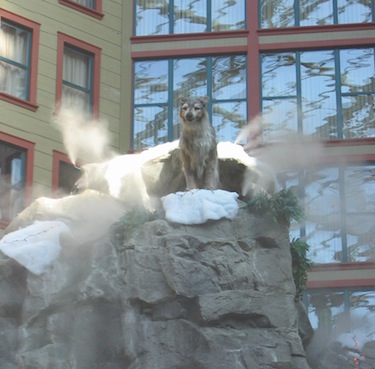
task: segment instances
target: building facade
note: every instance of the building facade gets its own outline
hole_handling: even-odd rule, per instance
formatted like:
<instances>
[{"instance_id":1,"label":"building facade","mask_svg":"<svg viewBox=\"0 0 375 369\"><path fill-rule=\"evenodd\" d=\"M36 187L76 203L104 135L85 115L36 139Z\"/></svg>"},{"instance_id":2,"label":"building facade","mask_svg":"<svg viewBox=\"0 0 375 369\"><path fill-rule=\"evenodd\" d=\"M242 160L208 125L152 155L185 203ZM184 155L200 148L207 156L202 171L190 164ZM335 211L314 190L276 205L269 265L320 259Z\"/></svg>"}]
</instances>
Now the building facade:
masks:
<instances>
[{"instance_id":1,"label":"building facade","mask_svg":"<svg viewBox=\"0 0 375 369\"><path fill-rule=\"evenodd\" d=\"M256 139L264 147L281 145L287 140L289 150L276 167L281 185L296 191L306 212L306 221L292 227L292 237L300 237L310 245L309 258L315 263L309 274L308 289L304 297L313 327L332 336L354 317L362 323L357 326L346 326L345 330L363 339L363 325L367 325L366 341L375 341L375 325L364 323L375 319L375 230L375 145L375 19L373 1L321 0L313 3L303 0L243 0L229 1L137 0L125 2L120 0L64 0L44 1L0 0L1 26L7 42L16 45L17 51L13 54L7 46L0 50L0 73L6 73L7 79L0 78L0 145L1 175L7 183L5 200L8 211L1 219L4 224L22 204L10 206L19 199L17 188L40 188L49 190L70 185L64 183L66 153L59 133L51 124L51 117L62 101L75 101L93 116L107 121L114 149L122 153L132 150L140 150L178 138L179 132L177 108L179 96L209 96L209 113L220 141L234 141L244 127L253 125ZM255 117L262 113L262 126L257 128Z\"/></svg>"}]
</instances>

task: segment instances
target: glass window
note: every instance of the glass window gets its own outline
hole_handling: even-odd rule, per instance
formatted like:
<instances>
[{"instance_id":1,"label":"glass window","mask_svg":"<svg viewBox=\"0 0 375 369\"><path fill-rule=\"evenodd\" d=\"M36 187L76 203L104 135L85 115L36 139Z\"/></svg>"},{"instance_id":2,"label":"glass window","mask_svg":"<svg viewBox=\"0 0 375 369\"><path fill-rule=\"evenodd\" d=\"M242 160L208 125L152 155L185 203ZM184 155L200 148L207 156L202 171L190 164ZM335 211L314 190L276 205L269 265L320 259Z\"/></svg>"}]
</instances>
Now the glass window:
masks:
<instances>
[{"instance_id":1,"label":"glass window","mask_svg":"<svg viewBox=\"0 0 375 369\"><path fill-rule=\"evenodd\" d=\"M297 132L322 139L353 138L375 137L375 117L374 113L375 81L374 48L309 51L298 51L268 54L262 54L262 110L265 115L264 140L271 140L279 135Z\"/></svg>"},{"instance_id":2,"label":"glass window","mask_svg":"<svg viewBox=\"0 0 375 369\"><path fill-rule=\"evenodd\" d=\"M31 43L32 31L7 21L1 19L0 44L0 90L15 97L25 100L29 100L30 67L31 61Z\"/></svg>"},{"instance_id":3,"label":"glass window","mask_svg":"<svg viewBox=\"0 0 375 369\"><path fill-rule=\"evenodd\" d=\"M371 163L366 164L356 164L337 167L333 166L305 170L298 173L289 173L284 182L286 187L295 189L297 193L302 194L302 203L305 207L306 221L302 224L300 229L293 227L293 237L304 237L310 248L308 256L315 264L346 262L367 262L375 260L375 230L373 226L375 221L375 202L373 195L375 188L375 165Z\"/></svg>"},{"instance_id":4,"label":"glass window","mask_svg":"<svg viewBox=\"0 0 375 369\"><path fill-rule=\"evenodd\" d=\"M245 0L235 0L231 1L219 0L158 0L154 1L144 0L135 0L135 32L136 36L147 35L174 34L191 33L213 31L219 31L238 30L245 29Z\"/></svg>"},{"instance_id":5,"label":"glass window","mask_svg":"<svg viewBox=\"0 0 375 369\"><path fill-rule=\"evenodd\" d=\"M26 150L0 140L0 224L7 224L24 208L24 191L25 183L26 161Z\"/></svg>"},{"instance_id":6,"label":"glass window","mask_svg":"<svg viewBox=\"0 0 375 369\"><path fill-rule=\"evenodd\" d=\"M90 8L95 9L95 0L71 0L76 3Z\"/></svg>"},{"instance_id":7,"label":"glass window","mask_svg":"<svg viewBox=\"0 0 375 369\"><path fill-rule=\"evenodd\" d=\"M70 194L74 189L75 184L76 182L80 177L82 173L79 169L70 163L68 163L64 161L59 161L58 176L58 191L66 194Z\"/></svg>"},{"instance_id":8,"label":"glass window","mask_svg":"<svg viewBox=\"0 0 375 369\"><path fill-rule=\"evenodd\" d=\"M86 114L88 119L98 118L99 114L100 88L100 81L101 49L93 45L59 32L58 37L56 75L56 109L58 112L61 107L66 108L71 108L79 110L81 114Z\"/></svg>"},{"instance_id":9,"label":"glass window","mask_svg":"<svg viewBox=\"0 0 375 369\"><path fill-rule=\"evenodd\" d=\"M341 368L368 368L373 367L372 363L375 356L375 290L345 289L329 290L310 290L305 293L304 299L307 306L309 319L315 331L315 336L321 348L320 355L313 358L317 366L327 350L337 351L335 356L331 358L335 360L340 355ZM327 361L327 355L324 360ZM333 367L340 367L336 365Z\"/></svg>"},{"instance_id":10,"label":"glass window","mask_svg":"<svg viewBox=\"0 0 375 369\"><path fill-rule=\"evenodd\" d=\"M373 22L374 17L373 10L373 2L369 0L319 0L315 1L301 0L297 1L291 0L282 0L276 2L272 0L259 0L260 18L260 28L275 28L295 26L313 26L339 24L362 23Z\"/></svg>"},{"instance_id":11,"label":"glass window","mask_svg":"<svg viewBox=\"0 0 375 369\"><path fill-rule=\"evenodd\" d=\"M92 107L92 70L93 56L87 53L66 45L64 48L63 65L63 78L62 82L63 86L62 91L62 107L75 108L81 111L90 112Z\"/></svg>"},{"instance_id":12,"label":"glass window","mask_svg":"<svg viewBox=\"0 0 375 369\"><path fill-rule=\"evenodd\" d=\"M242 127L247 121L247 105L246 101L247 81L246 73L247 67L246 55L232 55L230 56L203 57L180 59L136 61L134 67L135 85L134 96L134 116L133 143L134 149L142 149L179 138L179 129L180 123L177 109L178 98L186 96L209 96L209 102L208 107L210 115L220 141L234 140Z\"/></svg>"}]
</instances>

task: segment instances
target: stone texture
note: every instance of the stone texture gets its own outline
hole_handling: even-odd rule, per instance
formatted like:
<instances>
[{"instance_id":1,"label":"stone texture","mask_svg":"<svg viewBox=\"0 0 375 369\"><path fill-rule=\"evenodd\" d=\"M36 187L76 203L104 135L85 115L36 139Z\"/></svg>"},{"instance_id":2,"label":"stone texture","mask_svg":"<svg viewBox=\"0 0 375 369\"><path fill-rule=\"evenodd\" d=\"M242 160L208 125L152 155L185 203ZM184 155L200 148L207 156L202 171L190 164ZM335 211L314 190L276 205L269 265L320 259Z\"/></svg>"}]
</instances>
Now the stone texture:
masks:
<instances>
[{"instance_id":1,"label":"stone texture","mask_svg":"<svg viewBox=\"0 0 375 369\"><path fill-rule=\"evenodd\" d=\"M137 229L125 232L120 222L114 223L109 233L94 242L80 244L62 239L62 252L48 273L37 277L4 256L0 259L0 335L1 369L222 369L309 369L299 331L309 338L308 323L305 311L294 301L295 289L292 277L288 229L250 212L244 206L234 221L222 220L195 226L172 225L161 219L146 223Z\"/></svg>"}]
</instances>

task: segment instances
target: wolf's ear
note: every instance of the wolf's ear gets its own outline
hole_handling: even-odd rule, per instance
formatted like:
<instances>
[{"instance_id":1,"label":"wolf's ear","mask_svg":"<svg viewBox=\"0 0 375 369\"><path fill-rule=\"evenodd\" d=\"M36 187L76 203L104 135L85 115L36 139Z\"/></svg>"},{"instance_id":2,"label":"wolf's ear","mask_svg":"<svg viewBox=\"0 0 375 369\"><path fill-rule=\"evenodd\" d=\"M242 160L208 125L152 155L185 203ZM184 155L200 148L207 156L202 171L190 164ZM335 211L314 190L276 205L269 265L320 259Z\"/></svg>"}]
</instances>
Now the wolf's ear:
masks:
<instances>
[{"instance_id":1,"label":"wolf's ear","mask_svg":"<svg viewBox=\"0 0 375 369\"><path fill-rule=\"evenodd\" d=\"M178 99L179 105L184 105L182 104L186 103L187 99L188 98L182 97Z\"/></svg>"},{"instance_id":2,"label":"wolf's ear","mask_svg":"<svg viewBox=\"0 0 375 369\"><path fill-rule=\"evenodd\" d=\"M205 97L201 97L200 99L204 106L206 106L208 102L209 98L208 96L203 96Z\"/></svg>"}]
</instances>

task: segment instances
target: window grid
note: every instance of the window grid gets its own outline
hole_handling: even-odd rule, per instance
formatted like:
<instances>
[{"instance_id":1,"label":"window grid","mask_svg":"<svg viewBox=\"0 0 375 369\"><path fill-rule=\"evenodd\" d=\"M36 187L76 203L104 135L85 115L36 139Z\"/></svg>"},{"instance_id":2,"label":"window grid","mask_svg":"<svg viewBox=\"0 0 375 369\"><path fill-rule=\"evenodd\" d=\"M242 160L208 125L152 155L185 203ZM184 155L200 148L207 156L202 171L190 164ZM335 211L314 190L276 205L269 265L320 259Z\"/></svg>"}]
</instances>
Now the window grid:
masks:
<instances>
[{"instance_id":1,"label":"window grid","mask_svg":"<svg viewBox=\"0 0 375 369\"><path fill-rule=\"evenodd\" d=\"M89 111L92 111L92 107L93 103L92 100L93 94L92 89L93 91L93 82L92 84L93 76L93 56L90 54L70 46L71 45L65 45L64 52L69 51L74 54L87 58L88 63L87 68L88 81L87 82L87 87L86 87L64 79L62 81L63 85L82 92L88 96L89 107Z\"/></svg>"},{"instance_id":2,"label":"window grid","mask_svg":"<svg viewBox=\"0 0 375 369\"><path fill-rule=\"evenodd\" d=\"M186 96L208 96L209 100L207 107L210 116L213 123L214 119L214 114L220 114L215 107L221 104L230 103L242 103L246 104L247 98L246 93L242 98L231 96L214 98L213 65L213 57L199 57L192 60L197 61L204 62L205 80L204 84L191 86L192 92L188 85L195 82L183 80L179 81L174 74L175 68L174 62L189 61L189 59L165 59L161 61L167 63L167 96L164 101L160 101L147 103L137 102L137 91L143 89L138 87L137 81L135 84L134 109L135 113L134 126L136 125L137 117L137 109L156 107L163 109L167 109L167 127L163 127L168 131L163 141L171 141L179 137L180 124L177 112L178 102L179 97ZM137 133L134 129L133 134L133 149L142 149L149 146L142 144L141 139L137 137ZM243 55L232 55L227 58L243 58ZM135 72L134 71L135 80L144 78ZM153 144L161 143L155 135ZM242 125L246 124L248 116L244 116ZM190 71L191 75L195 72L201 72L201 69ZM216 59L225 59L226 56L221 56ZM177 88L178 82L180 82L180 89ZM145 99L144 97L139 97L140 100ZM143 60L138 63L145 63Z\"/></svg>"},{"instance_id":3,"label":"window grid","mask_svg":"<svg viewBox=\"0 0 375 369\"><path fill-rule=\"evenodd\" d=\"M303 63L300 56L318 52L318 49L313 51L295 51L276 53L264 53L260 54L261 75L263 86L266 82L266 75L269 71L265 66L265 62L269 57L289 58L293 57L293 62L289 65L293 65L295 77L293 81L295 85L295 89L294 93L282 94L273 94L261 89L261 109L265 114L269 109L267 104L271 103L276 105L278 101L287 101L293 99L296 101L295 113L297 121L296 132L307 134L304 130L309 127L304 122L304 116L302 100L304 96L302 89L303 80L301 71L303 67ZM337 133L331 133L320 130L324 127L315 126L316 131L313 135L321 139L341 139L354 138L352 136L360 133L348 130L346 134L344 130L343 103L343 98L348 97L358 98L361 96L367 97L372 100L375 98L375 91L373 87L364 91L355 91L345 92L341 81L342 77L340 52L354 50L360 51L363 50L369 50L372 54L372 60L375 56L375 49L370 47L362 49L332 49L334 64L335 91L335 108L336 112L334 116L324 118L324 119L336 122L334 128ZM375 128L374 122L368 122L368 133L361 133L372 137L375 133L370 131ZM273 123L272 129L285 129L281 123ZM264 138L267 142L267 129ZM288 61L284 63L287 65ZM328 122L326 124L328 128Z\"/></svg>"},{"instance_id":4,"label":"window grid","mask_svg":"<svg viewBox=\"0 0 375 369\"><path fill-rule=\"evenodd\" d=\"M340 5L338 0L331 0L329 6L321 14L321 18L319 18L319 7L323 3L318 1L308 5L315 6L316 14L314 14L313 9L303 8L300 6L308 4L309 2L285 0L276 3L271 0L258 0L258 10L259 28L279 28L307 26L315 26L357 23L366 23L375 21L374 8L374 2L372 1L367 3L358 1L347 2L346 6L366 6L370 14L364 15L364 11L357 9L358 15L354 9L347 9L342 5ZM345 20L344 13L351 13L354 21ZM306 18L303 17L302 13L304 10L306 14ZM269 14L267 14L267 9L271 9ZM309 18L309 14L314 17ZM356 15L360 19L355 19Z\"/></svg>"},{"instance_id":5,"label":"window grid","mask_svg":"<svg viewBox=\"0 0 375 369\"><path fill-rule=\"evenodd\" d=\"M11 22L5 21L7 20L2 20L1 25L3 28L3 25L14 28L18 32L25 32L27 35L26 53L26 57L25 64L16 61L0 55L0 60L8 64L16 67L25 71L26 75L26 83L25 87L24 96L23 95L24 100L28 100L30 92L30 74L31 52L31 31L25 28Z\"/></svg>"},{"instance_id":6,"label":"window grid","mask_svg":"<svg viewBox=\"0 0 375 369\"><path fill-rule=\"evenodd\" d=\"M163 7L159 8L155 5L154 7L146 8L143 10L159 10L160 13L164 12L169 14L164 18L168 21L167 32L161 31L163 27L163 22L155 26L156 30L156 34L174 34L204 32L211 32L216 31L213 19L213 0L206 0L204 9L205 11L205 21L200 20L195 23L191 21L192 19L201 17L203 17L195 14L191 15L190 23L198 24L202 26L204 24L206 28L198 30L196 29L184 32L176 31L175 21L179 19L176 15L175 11L170 11L177 9L179 4L179 0L170 0L163 3ZM134 12L133 17L134 19L133 34L137 36L147 35L141 31L137 32L138 24L137 20L141 18L138 17L138 9L143 6L142 2L134 0L134 7L133 5ZM246 23L245 19L246 9L246 0L240 0L239 5L242 9L241 15L244 18L237 22L235 29L246 29ZM197 1L192 1L189 5L189 10L193 9L193 4ZM229 7L237 4L228 2L224 4ZM181 9L181 14L184 14L185 9ZM228 10L228 14L233 14L229 8ZM152 18L156 19L156 14L154 14ZM234 23L229 26L234 26ZM214 3L218 5L218 2Z\"/></svg>"}]
</instances>

